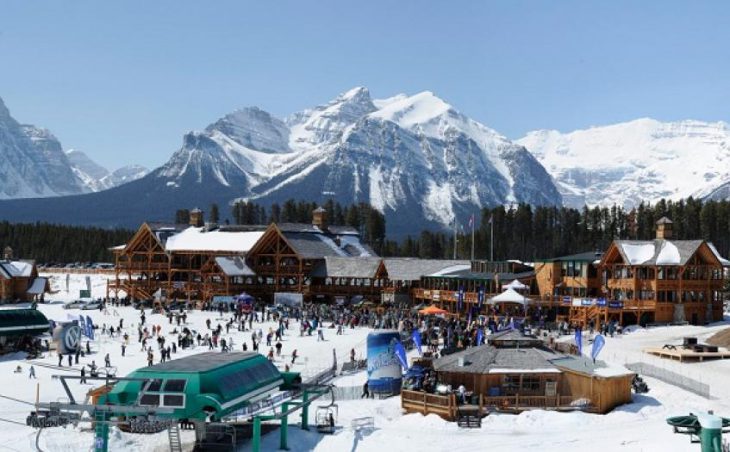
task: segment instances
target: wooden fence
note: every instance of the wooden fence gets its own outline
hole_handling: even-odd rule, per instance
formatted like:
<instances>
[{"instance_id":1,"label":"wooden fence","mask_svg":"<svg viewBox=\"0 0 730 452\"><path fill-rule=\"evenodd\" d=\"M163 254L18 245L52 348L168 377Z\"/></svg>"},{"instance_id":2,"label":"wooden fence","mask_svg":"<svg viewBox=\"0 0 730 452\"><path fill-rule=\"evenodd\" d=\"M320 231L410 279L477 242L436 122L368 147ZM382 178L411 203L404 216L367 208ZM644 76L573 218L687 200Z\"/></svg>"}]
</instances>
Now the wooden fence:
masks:
<instances>
[{"instance_id":1,"label":"wooden fence","mask_svg":"<svg viewBox=\"0 0 730 452\"><path fill-rule=\"evenodd\" d=\"M473 402L469 405L458 405L455 394L443 395L430 394L425 392L417 391L401 390L401 406L408 413L436 414L445 419L451 421L455 421L460 408L468 408L477 411L480 416L492 410L518 412L534 409L557 410L580 410L590 412L595 412L597 407L592 404L586 407L580 402L586 402L584 398L569 396L501 396L491 397L478 395L478 404Z\"/></svg>"}]
</instances>

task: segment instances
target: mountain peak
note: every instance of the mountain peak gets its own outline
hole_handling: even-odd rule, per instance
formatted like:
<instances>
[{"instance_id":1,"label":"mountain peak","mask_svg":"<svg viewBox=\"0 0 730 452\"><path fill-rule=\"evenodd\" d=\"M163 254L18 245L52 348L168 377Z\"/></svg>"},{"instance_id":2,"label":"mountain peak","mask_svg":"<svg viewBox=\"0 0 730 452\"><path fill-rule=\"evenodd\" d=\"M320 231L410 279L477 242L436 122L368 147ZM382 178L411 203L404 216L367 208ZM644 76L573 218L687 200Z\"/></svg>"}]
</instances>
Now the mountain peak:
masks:
<instances>
[{"instance_id":1,"label":"mountain peak","mask_svg":"<svg viewBox=\"0 0 730 452\"><path fill-rule=\"evenodd\" d=\"M251 149L269 153L289 152L289 132L285 123L267 112L256 107L247 107L228 114L206 128L206 132L211 133L215 131L221 132L239 144Z\"/></svg>"},{"instance_id":2,"label":"mountain peak","mask_svg":"<svg viewBox=\"0 0 730 452\"><path fill-rule=\"evenodd\" d=\"M411 96L396 96L380 103L381 109L371 116L395 122L404 127L409 127L427 122L435 118L455 110L447 103L430 91L424 91Z\"/></svg>"}]
</instances>

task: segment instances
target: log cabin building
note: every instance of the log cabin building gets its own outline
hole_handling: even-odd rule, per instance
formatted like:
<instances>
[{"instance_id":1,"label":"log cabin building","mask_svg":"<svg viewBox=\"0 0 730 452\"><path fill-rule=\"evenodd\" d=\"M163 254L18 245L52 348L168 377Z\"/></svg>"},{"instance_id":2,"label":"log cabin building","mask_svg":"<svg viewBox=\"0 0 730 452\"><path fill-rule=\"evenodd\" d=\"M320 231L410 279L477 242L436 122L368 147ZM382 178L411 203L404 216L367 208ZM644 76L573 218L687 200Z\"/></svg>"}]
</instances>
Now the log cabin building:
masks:
<instances>
[{"instance_id":1,"label":"log cabin building","mask_svg":"<svg viewBox=\"0 0 730 452\"><path fill-rule=\"evenodd\" d=\"M604 414L623 404L632 402L631 384L634 373L620 366L610 366L602 361L594 361L588 357L562 354L546 347L540 339L512 330L488 336L488 344L473 347L433 360L431 364L438 383L452 386L453 391L463 384L466 390L466 400L457 400L458 394L439 395L416 391L401 391L401 405L408 412L435 413L449 420L457 420L461 413L471 412L480 417L491 411L519 412L532 409L540 409L566 411L580 410Z\"/></svg>"},{"instance_id":2,"label":"log cabin building","mask_svg":"<svg viewBox=\"0 0 730 452\"><path fill-rule=\"evenodd\" d=\"M672 240L672 221L663 216L656 224L656 239L646 241L614 240L604 254L586 253L536 263L535 267L540 294L539 304L556 311L558 319L564 319L574 324L585 326L592 322L596 326L613 320L623 325L637 324L685 322L696 324L722 320L722 291L724 280L724 270L730 263L720 255L712 243L702 240Z\"/></svg>"},{"instance_id":3,"label":"log cabin building","mask_svg":"<svg viewBox=\"0 0 730 452\"><path fill-rule=\"evenodd\" d=\"M190 225L151 223L144 223L127 244L112 249L115 255L115 279L108 284L107 296L127 295L137 299L165 298L209 301L215 296L231 296L244 291L262 299L271 300L275 292L293 292L303 294L306 299L328 298L354 295L378 297L387 277L381 260L372 249L361 241L358 231L353 228L327 224L326 210L319 208L313 211L313 224L283 223L266 226L236 226L205 224L198 209L191 211Z\"/></svg>"},{"instance_id":4,"label":"log cabin building","mask_svg":"<svg viewBox=\"0 0 730 452\"><path fill-rule=\"evenodd\" d=\"M31 260L14 260L12 250L7 246L3 253L3 258L0 262L0 304L4 304L31 301L42 301L45 293L50 291L50 286L47 278L39 277L35 262Z\"/></svg>"}]
</instances>

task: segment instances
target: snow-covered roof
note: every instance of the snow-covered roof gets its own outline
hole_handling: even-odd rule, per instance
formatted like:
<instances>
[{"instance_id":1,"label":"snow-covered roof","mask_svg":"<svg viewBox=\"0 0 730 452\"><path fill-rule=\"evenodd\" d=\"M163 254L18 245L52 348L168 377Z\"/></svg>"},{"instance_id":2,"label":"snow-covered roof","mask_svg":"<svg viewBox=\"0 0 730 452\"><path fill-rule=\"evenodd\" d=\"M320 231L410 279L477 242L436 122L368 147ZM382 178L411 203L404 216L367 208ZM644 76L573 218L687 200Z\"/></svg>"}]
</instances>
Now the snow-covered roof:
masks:
<instances>
[{"instance_id":1,"label":"snow-covered roof","mask_svg":"<svg viewBox=\"0 0 730 452\"><path fill-rule=\"evenodd\" d=\"M20 261L0 261L0 274L7 279L21 277L29 277L31 276L34 265L32 262Z\"/></svg>"},{"instance_id":2,"label":"snow-covered roof","mask_svg":"<svg viewBox=\"0 0 730 452\"><path fill-rule=\"evenodd\" d=\"M723 266L730 266L730 261L722 257L712 242L707 242L708 247L709 247L718 260L720 261Z\"/></svg>"},{"instance_id":3,"label":"snow-covered roof","mask_svg":"<svg viewBox=\"0 0 730 452\"><path fill-rule=\"evenodd\" d=\"M43 277L37 277L33 282L29 288L28 287L27 293L33 295L40 295L44 293L48 284L48 279Z\"/></svg>"},{"instance_id":4,"label":"snow-covered roof","mask_svg":"<svg viewBox=\"0 0 730 452\"><path fill-rule=\"evenodd\" d=\"M620 240L615 242L624 262L630 265L685 265L689 260L697 251L704 241L700 240L671 240L658 239L651 241L630 241ZM715 250L713 252L722 262L723 260Z\"/></svg>"},{"instance_id":5,"label":"snow-covered roof","mask_svg":"<svg viewBox=\"0 0 730 452\"><path fill-rule=\"evenodd\" d=\"M248 252L264 233L263 231L250 231L234 232L217 230L207 231L201 227L190 227L179 233L171 236L170 235L165 244L166 251L220 251L240 253L244 253Z\"/></svg>"},{"instance_id":6,"label":"snow-covered roof","mask_svg":"<svg viewBox=\"0 0 730 452\"><path fill-rule=\"evenodd\" d=\"M216 263L227 276L252 276L256 274L252 269L247 266L244 259L238 256L220 256L215 258Z\"/></svg>"}]
</instances>

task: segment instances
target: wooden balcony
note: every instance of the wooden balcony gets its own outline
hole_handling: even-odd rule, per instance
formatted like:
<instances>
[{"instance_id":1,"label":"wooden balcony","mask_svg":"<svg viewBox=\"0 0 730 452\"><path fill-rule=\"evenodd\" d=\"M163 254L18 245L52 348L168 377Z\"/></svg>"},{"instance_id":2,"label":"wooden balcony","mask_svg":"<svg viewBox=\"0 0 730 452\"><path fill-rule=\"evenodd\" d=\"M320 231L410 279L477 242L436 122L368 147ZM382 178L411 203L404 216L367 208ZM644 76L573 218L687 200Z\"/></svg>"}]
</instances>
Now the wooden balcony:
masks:
<instances>
[{"instance_id":1,"label":"wooden balcony","mask_svg":"<svg viewBox=\"0 0 730 452\"><path fill-rule=\"evenodd\" d=\"M585 398L571 396L511 395L491 397L482 395L477 396L477 404L458 405L455 394L442 395L432 394L420 391L401 390L401 406L407 413L436 414L448 421L455 421L460 409L467 409L474 411L481 417L494 410L508 412L520 412L535 409L569 411L578 409L576 402ZM597 412L598 403L581 410L589 412Z\"/></svg>"}]
</instances>

